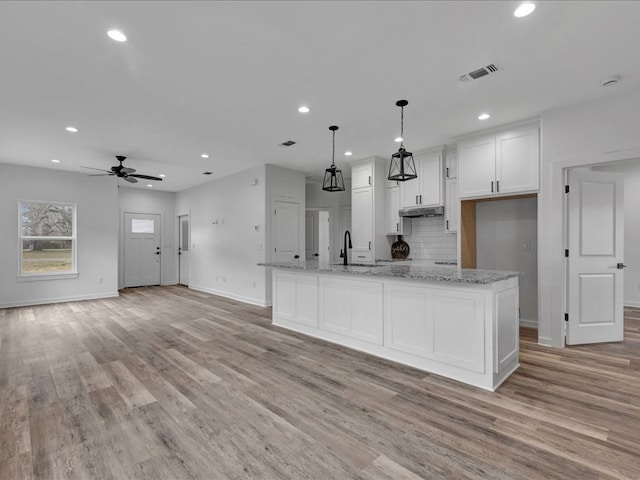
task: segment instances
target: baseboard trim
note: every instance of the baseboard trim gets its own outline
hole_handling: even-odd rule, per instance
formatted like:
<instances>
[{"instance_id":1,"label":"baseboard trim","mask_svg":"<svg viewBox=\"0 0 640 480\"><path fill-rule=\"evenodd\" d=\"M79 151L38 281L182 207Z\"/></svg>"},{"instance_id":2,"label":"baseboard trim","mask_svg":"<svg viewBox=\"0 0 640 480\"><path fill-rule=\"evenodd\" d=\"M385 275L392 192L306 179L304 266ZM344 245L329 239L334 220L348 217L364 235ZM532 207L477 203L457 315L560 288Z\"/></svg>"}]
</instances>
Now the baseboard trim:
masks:
<instances>
[{"instance_id":1,"label":"baseboard trim","mask_svg":"<svg viewBox=\"0 0 640 480\"><path fill-rule=\"evenodd\" d=\"M115 292L104 294L92 294L78 295L66 297L57 297L42 299L22 301L8 302L0 303L0 308L11 308L31 306L40 305L71 302L118 297L120 293Z\"/></svg>"},{"instance_id":2,"label":"baseboard trim","mask_svg":"<svg viewBox=\"0 0 640 480\"><path fill-rule=\"evenodd\" d=\"M270 303L253 298L243 296L234 294L227 292L200 286L194 285L188 285L190 289L202 292L220 296L245 303L253 305L262 307L266 307L271 306Z\"/></svg>"},{"instance_id":3,"label":"baseboard trim","mask_svg":"<svg viewBox=\"0 0 640 480\"><path fill-rule=\"evenodd\" d=\"M540 337L539 335L538 340L538 344L544 346L553 347L552 339L548 337Z\"/></svg>"},{"instance_id":4,"label":"baseboard trim","mask_svg":"<svg viewBox=\"0 0 640 480\"><path fill-rule=\"evenodd\" d=\"M640 302L632 301L625 301L624 300L623 305L627 307L640 308Z\"/></svg>"},{"instance_id":5,"label":"baseboard trim","mask_svg":"<svg viewBox=\"0 0 640 480\"><path fill-rule=\"evenodd\" d=\"M538 325L537 321L533 320L520 319L519 324L522 327L538 329Z\"/></svg>"}]
</instances>

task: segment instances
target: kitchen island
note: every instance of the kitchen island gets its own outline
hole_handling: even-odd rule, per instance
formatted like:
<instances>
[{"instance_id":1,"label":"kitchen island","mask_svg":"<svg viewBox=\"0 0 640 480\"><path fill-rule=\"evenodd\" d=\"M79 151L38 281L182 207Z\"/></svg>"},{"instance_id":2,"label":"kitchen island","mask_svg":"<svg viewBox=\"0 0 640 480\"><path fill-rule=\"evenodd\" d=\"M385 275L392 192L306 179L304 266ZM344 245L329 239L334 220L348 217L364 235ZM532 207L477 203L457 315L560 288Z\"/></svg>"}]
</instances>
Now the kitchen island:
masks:
<instances>
[{"instance_id":1,"label":"kitchen island","mask_svg":"<svg viewBox=\"0 0 640 480\"><path fill-rule=\"evenodd\" d=\"M273 324L485 389L494 391L519 365L518 273L483 270L385 264L343 266L313 262L261 264L272 268L273 290Z\"/></svg>"}]
</instances>

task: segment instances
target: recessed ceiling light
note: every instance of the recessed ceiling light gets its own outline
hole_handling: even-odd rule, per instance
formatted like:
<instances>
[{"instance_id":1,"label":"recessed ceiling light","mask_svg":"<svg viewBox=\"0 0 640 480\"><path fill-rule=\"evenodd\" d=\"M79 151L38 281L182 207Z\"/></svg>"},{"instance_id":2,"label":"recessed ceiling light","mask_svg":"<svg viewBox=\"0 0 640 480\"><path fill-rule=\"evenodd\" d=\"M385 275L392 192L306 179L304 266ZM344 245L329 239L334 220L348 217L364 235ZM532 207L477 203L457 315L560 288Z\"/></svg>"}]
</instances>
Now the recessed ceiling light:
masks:
<instances>
[{"instance_id":1,"label":"recessed ceiling light","mask_svg":"<svg viewBox=\"0 0 640 480\"><path fill-rule=\"evenodd\" d=\"M309 107L303 105L298 108L298 112L303 113L309 113L310 111Z\"/></svg>"},{"instance_id":2,"label":"recessed ceiling light","mask_svg":"<svg viewBox=\"0 0 640 480\"><path fill-rule=\"evenodd\" d=\"M403 138L399 136L400 137L396 137L395 140L396 143L399 143L403 141Z\"/></svg>"},{"instance_id":3,"label":"recessed ceiling light","mask_svg":"<svg viewBox=\"0 0 640 480\"><path fill-rule=\"evenodd\" d=\"M56 159L52 159L51 162L56 163L60 163L60 160Z\"/></svg>"},{"instance_id":4,"label":"recessed ceiling light","mask_svg":"<svg viewBox=\"0 0 640 480\"><path fill-rule=\"evenodd\" d=\"M112 29L107 32L108 36L113 40L119 42L125 42L127 39L126 35L122 32L121 31L116 29Z\"/></svg>"},{"instance_id":5,"label":"recessed ceiling light","mask_svg":"<svg viewBox=\"0 0 640 480\"><path fill-rule=\"evenodd\" d=\"M71 126L67 126L66 129L68 132L77 133L78 131L79 130L75 127Z\"/></svg>"},{"instance_id":6,"label":"recessed ceiling light","mask_svg":"<svg viewBox=\"0 0 640 480\"><path fill-rule=\"evenodd\" d=\"M146 186L150 188L154 187L153 186L152 184L147 184Z\"/></svg>"},{"instance_id":7,"label":"recessed ceiling light","mask_svg":"<svg viewBox=\"0 0 640 480\"><path fill-rule=\"evenodd\" d=\"M167 176L164 174L159 174L158 176L161 178L165 178Z\"/></svg>"},{"instance_id":8,"label":"recessed ceiling light","mask_svg":"<svg viewBox=\"0 0 640 480\"><path fill-rule=\"evenodd\" d=\"M202 155L201 153L201 158L207 159L208 157L209 159L209 155L205 153L203 153Z\"/></svg>"},{"instance_id":9,"label":"recessed ceiling light","mask_svg":"<svg viewBox=\"0 0 640 480\"><path fill-rule=\"evenodd\" d=\"M536 6L534 3L530 2L525 2L520 5L514 10L514 16L519 18L524 17L529 15L535 10Z\"/></svg>"},{"instance_id":10,"label":"recessed ceiling light","mask_svg":"<svg viewBox=\"0 0 640 480\"><path fill-rule=\"evenodd\" d=\"M485 120L490 118L490 115L487 113L483 113L478 116L479 121L480 120Z\"/></svg>"},{"instance_id":11,"label":"recessed ceiling light","mask_svg":"<svg viewBox=\"0 0 640 480\"><path fill-rule=\"evenodd\" d=\"M345 156L352 156L352 152L350 151L346 151L345 154Z\"/></svg>"}]
</instances>

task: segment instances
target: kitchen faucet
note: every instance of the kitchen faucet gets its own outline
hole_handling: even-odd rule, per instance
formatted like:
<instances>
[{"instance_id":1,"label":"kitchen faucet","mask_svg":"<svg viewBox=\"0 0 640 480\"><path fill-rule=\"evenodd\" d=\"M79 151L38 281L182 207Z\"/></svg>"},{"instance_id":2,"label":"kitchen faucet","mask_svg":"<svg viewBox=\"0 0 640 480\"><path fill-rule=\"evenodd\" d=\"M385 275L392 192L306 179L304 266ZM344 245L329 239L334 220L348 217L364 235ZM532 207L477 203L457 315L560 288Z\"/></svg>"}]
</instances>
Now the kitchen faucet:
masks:
<instances>
[{"instance_id":1,"label":"kitchen faucet","mask_svg":"<svg viewBox=\"0 0 640 480\"><path fill-rule=\"evenodd\" d=\"M340 258L343 258L343 265L348 265L347 250L347 236L349 237L348 248L352 248L351 236L350 232L346 229L344 236L344 248L340 253Z\"/></svg>"}]
</instances>

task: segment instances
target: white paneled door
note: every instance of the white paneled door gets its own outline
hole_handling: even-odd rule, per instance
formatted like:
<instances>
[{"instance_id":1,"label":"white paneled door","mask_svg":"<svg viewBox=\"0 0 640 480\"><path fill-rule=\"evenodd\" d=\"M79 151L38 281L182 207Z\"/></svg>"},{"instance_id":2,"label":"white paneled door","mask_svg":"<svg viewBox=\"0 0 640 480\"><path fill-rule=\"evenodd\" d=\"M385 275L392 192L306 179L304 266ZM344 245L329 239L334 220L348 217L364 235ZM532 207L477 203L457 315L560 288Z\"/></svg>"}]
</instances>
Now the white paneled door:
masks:
<instances>
[{"instance_id":1,"label":"white paneled door","mask_svg":"<svg viewBox=\"0 0 640 480\"><path fill-rule=\"evenodd\" d=\"M567 278L568 284L568 313L567 344L580 344L619 341L623 341L623 220L623 177L617 173L574 170L569 173L568 214L568 240L569 252Z\"/></svg>"},{"instance_id":2,"label":"white paneled door","mask_svg":"<svg viewBox=\"0 0 640 480\"><path fill-rule=\"evenodd\" d=\"M299 217L300 213L299 211L300 207L299 203L286 201L275 200L273 203L272 230L273 254L272 261L279 262L290 262L300 259L299 229L300 227Z\"/></svg>"},{"instance_id":3,"label":"white paneled door","mask_svg":"<svg viewBox=\"0 0 640 480\"><path fill-rule=\"evenodd\" d=\"M190 237L189 215L181 215L179 218L179 241L178 254L179 276L179 284L189 286Z\"/></svg>"},{"instance_id":4,"label":"white paneled door","mask_svg":"<svg viewBox=\"0 0 640 480\"><path fill-rule=\"evenodd\" d=\"M124 266L124 287L134 287L160 284L160 261L161 255L160 214L141 214L125 213L124 217L125 227Z\"/></svg>"}]
</instances>

